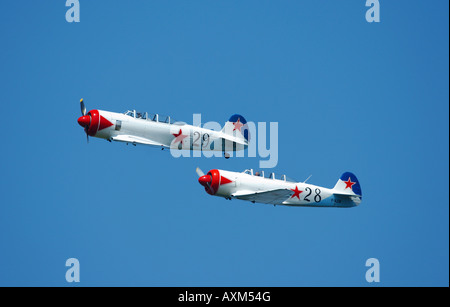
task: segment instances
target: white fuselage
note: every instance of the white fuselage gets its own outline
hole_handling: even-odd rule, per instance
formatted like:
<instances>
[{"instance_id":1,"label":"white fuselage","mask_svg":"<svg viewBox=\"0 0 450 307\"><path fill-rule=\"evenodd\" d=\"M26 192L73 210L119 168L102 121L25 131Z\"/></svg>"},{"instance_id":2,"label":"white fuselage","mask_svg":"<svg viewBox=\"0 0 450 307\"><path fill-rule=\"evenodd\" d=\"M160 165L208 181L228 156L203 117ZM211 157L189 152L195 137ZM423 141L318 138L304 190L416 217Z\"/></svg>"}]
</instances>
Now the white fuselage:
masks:
<instances>
[{"instance_id":1,"label":"white fuselage","mask_svg":"<svg viewBox=\"0 0 450 307\"><path fill-rule=\"evenodd\" d=\"M245 149L246 145L239 145L243 140L229 134L226 134L222 131L216 131L194 126L179 122L175 122L166 116L163 120L157 116L150 118L137 117L135 112L133 117L125 114L99 110L93 110L98 111L99 117L99 127L102 123L104 125L100 128L88 135L109 140L130 143L134 145L139 144L158 146L165 148L211 151L233 151Z\"/></svg>"},{"instance_id":2,"label":"white fuselage","mask_svg":"<svg viewBox=\"0 0 450 307\"><path fill-rule=\"evenodd\" d=\"M287 190L292 191L292 195L285 197L286 199L276 204L291 206L333 207L352 207L358 205L349 199L343 199L335 196L335 190L301 182L291 182L281 178L277 179L258 176L253 174L234 172L222 170L213 170L209 172L219 172L220 181L213 194L209 192L207 193L217 196L231 199L232 198L244 199L239 196L246 195L253 193L263 193L267 191L280 190ZM269 200L265 203L273 203ZM217 183L212 182L217 185ZM257 200L256 202L261 202Z\"/></svg>"}]
</instances>

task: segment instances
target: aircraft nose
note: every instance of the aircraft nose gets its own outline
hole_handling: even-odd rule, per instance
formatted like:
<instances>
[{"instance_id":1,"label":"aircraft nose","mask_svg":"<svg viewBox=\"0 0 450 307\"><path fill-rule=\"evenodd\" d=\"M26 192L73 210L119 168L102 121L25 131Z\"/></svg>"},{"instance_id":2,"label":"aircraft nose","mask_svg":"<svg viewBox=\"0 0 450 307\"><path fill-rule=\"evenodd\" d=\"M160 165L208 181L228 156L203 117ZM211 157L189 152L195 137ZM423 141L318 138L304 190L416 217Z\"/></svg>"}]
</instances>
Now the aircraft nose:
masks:
<instances>
[{"instance_id":1,"label":"aircraft nose","mask_svg":"<svg viewBox=\"0 0 450 307\"><path fill-rule=\"evenodd\" d=\"M198 180L201 185L206 187L211 183L212 179L213 178L209 175L205 175L200 177L199 178Z\"/></svg>"},{"instance_id":2,"label":"aircraft nose","mask_svg":"<svg viewBox=\"0 0 450 307\"><path fill-rule=\"evenodd\" d=\"M84 115L86 116L82 116L78 118L78 122L80 126L84 127L88 127L90 123L90 116L88 115Z\"/></svg>"}]
</instances>

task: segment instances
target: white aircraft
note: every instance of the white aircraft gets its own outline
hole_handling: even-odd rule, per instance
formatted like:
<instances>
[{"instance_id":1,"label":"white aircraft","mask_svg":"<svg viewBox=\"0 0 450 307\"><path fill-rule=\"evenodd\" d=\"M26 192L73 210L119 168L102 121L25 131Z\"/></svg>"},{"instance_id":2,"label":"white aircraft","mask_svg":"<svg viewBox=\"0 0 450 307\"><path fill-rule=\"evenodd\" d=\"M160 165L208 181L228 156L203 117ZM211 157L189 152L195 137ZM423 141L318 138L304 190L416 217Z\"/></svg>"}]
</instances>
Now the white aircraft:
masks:
<instances>
[{"instance_id":1,"label":"white aircraft","mask_svg":"<svg viewBox=\"0 0 450 307\"><path fill-rule=\"evenodd\" d=\"M234 151L243 150L248 147L249 141L249 136L247 122L243 116L236 114L230 117L221 131L215 131L178 122L167 116L163 116L156 114L150 114L146 112L137 112L133 110L122 113L117 113L99 110L92 110L87 112L82 98L80 101L82 116L78 118L78 125L83 126L89 141L89 136L105 139L109 141L116 141L134 145L139 144L148 145L163 148L183 149L209 151L223 151L226 158L230 156L227 151Z\"/></svg>"},{"instance_id":2,"label":"white aircraft","mask_svg":"<svg viewBox=\"0 0 450 307\"><path fill-rule=\"evenodd\" d=\"M293 206L328 207L353 207L360 204L362 197L361 187L358 180L355 175L349 172L344 173L332 189L325 188L305 183L309 178L303 182L295 182L289 179L284 175L278 178L272 172L269 176L265 177L263 171L254 173L252 169L246 170L241 173L215 169L209 171L206 175L197 167L198 180L208 194L225 198L230 200L234 198L248 201L267 204Z\"/></svg>"}]
</instances>

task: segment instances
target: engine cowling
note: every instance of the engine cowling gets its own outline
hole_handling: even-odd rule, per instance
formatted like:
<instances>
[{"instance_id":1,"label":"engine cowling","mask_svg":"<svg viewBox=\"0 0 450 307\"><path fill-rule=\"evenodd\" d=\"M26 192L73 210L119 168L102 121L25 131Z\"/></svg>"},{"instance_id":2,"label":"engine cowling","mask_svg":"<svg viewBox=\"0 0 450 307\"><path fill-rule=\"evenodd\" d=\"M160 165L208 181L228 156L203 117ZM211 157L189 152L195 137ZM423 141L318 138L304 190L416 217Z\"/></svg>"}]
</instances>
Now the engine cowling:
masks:
<instances>
[{"instance_id":1,"label":"engine cowling","mask_svg":"<svg viewBox=\"0 0 450 307\"><path fill-rule=\"evenodd\" d=\"M84 127L86 132L89 136L95 136L98 131L109 127L113 125L110 121L103 117L98 110L91 110L85 115L78 118L78 122L80 126Z\"/></svg>"},{"instance_id":2,"label":"engine cowling","mask_svg":"<svg viewBox=\"0 0 450 307\"><path fill-rule=\"evenodd\" d=\"M205 191L209 194L214 196L217 192L220 185L221 178L220 173L217 169L213 169L215 170L211 170L205 175L201 176L198 180L201 185L205 187Z\"/></svg>"}]
</instances>

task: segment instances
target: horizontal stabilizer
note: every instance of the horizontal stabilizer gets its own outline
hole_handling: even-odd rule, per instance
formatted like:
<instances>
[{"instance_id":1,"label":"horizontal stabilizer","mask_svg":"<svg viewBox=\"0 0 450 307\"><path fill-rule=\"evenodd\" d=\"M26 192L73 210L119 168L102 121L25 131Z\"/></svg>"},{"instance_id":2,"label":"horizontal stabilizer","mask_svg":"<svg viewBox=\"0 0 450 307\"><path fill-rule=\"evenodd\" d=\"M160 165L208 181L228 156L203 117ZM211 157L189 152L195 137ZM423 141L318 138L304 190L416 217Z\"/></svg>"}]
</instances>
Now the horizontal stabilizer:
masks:
<instances>
[{"instance_id":1,"label":"horizontal stabilizer","mask_svg":"<svg viewBox=\"0 0 450 307\"><path fill-rule=\"evenodd\" d=\"M246 146L248 145L248 141L244 139L230 135L223 134L223 135L219 136L223 139L227 141L235 143L239 145Z\"/></svg>"},{"instance_id":2,"label":"horizontal stabilizer","mask_svg":"<svg viewBox=\"0 0 450 307\"><path fill-rule=\"evenodd\" d=\"M361 203L362 197L359 195L353 195L345 194L333 193L334 197L341 200L340 203L345 206L346 203L347 205L347 206L351 207L355 205L359 205Z\"/></svg>"},{"instance_id":3,"label":"horizontal stabilizer","mask_svg":"<svg viewBox=\"0 0 450 307\"><path fill-rule=\"evenodd\" d=\"M344 197L348 196L346 197L362 197L362 196L357 194L351 193L333 193L333 195L335 195Z\"/></svg>"}]
</instances>

